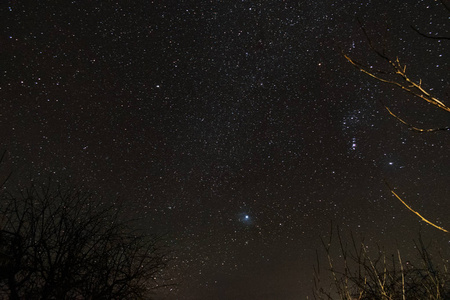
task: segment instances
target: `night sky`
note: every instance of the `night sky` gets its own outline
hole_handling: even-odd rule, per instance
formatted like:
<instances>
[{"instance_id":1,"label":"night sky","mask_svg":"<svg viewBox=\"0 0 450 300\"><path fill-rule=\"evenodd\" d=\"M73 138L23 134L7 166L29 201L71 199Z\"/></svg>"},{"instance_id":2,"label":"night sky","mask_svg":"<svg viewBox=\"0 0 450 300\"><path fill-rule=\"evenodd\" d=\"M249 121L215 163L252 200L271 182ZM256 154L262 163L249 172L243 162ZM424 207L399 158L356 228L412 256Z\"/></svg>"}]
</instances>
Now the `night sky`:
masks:
<instances>
[{"instance_id":1,"label":"night sky","mask_svg":"<svg viewBox=\"0 0 450 300\"><path fill-rule=\"evenodd\" d=\"M449 14L439 1L271 1L168 0L160 1L19 1L1 2L0 72L0 147L8 152L8 161L16 177L51 174L55 178L69 178L72 183L124 204L127 215L140 218L140 225L150 233L165 233L174 258L167 272L180 285L173 291L166 291L166 299L302 299L311 294L315 251L321 247L321 237L328 236L331 222L345 232L351 231L371 243L400 249L406 255L415 254L412 241L419 232L449 248L450 238L422 222L391 195L383 180L387 180L408 203L431 221L449 229L450 164L448 131L426 134L413 132L390 116L380 103L380 99L405 120L423 127L450 126L449 114L422 103L411 96L364 75L346 61L341 52L377 69L389 69L370 50L356 18L361 20L377 47L385 47L392 58L399 57L414 80L423 79L423 86L443 102L449 99L450 40L425 39L410 28L412 24L424 33L450 36Z\"/></svg>"}]
</instances>

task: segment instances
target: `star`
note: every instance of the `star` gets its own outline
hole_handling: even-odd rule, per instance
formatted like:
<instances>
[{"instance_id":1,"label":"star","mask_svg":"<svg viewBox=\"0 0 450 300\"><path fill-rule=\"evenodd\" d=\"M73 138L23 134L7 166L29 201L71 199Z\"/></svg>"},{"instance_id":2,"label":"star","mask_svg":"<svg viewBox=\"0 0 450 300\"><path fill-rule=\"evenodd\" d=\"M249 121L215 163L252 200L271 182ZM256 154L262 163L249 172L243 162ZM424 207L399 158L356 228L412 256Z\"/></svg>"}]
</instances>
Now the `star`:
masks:
<instances>
[{"instance_id":1,"label":"star","mask_svg":"<svg viewBox=\"0 0 450 300\"><path fill-rule=\"evenodd\" d=\"M246 225L250 225L252 224L252 220L251 216L247 213L240 213L238 218L241 223Z\"/></svg>"}]
</instances>

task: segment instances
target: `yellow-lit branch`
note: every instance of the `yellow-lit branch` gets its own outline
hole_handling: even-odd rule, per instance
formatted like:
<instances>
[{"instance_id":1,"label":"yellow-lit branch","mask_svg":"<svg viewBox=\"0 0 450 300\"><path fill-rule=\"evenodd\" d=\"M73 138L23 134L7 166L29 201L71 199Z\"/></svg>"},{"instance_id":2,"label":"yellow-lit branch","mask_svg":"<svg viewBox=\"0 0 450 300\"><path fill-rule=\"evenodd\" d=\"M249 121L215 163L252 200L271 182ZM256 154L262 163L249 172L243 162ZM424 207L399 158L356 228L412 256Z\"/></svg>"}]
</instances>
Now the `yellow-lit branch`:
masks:
<instances>
[{"instance_id":1,"label":"yellow-lit branch","mask_svg":"<svg viewBox=\"0 0 450 300\"><path fill-rule=\"evenodd\" d=\"M407 76L406 71L406 65L401 65L398 58L394 61L389 60L388 58L380 53L380 55L387 60L390 65L394 68L394 73L402 78L406 83L401 83L397 81L384 78L370 71L366 67L359 63L353 60L348 56L345 53L344 56L348 61L362 72L382 82L394 85L419 98L448 112L450 112L450 107L447 106L442 102L423 89L421 79L418 83L413 81Z\"/></svg>"},{"instance_id":2,"label":"yellow-lit branch","mask_svg":"<svg viewBox=\"0 0 450 300\"><path fill-rule=\"evenodd\" d=\"M399 196L398 196L388 184L389 183L385 182L388 187L393 195L405 206L411 211L418 216L425 222L430 225L444 232L449 233L450 233L449 231L431 222L426 219L418 212L413 209Z\"/></svg>"},{"instance_id":3,"label":"yellow-lit branch","mask_svg":"<svg viewBox=\"0 0 450 300\"><path fill-rule=\"evenodd\" d=\"M420 132L433 132L437 131L450 130L450 127L434 128L428 129L424 129L416 127L408 123L399 117L390 110L387 106L383 104L383 105L390 115L397 119L397 120L403 124L407 125L411 130L414 130Z\"/></svg>"},{"instance_id":4,"label":"yellow-lit branch","mask_svg":"<svg viewBox=\"0 0 450 300\"><path fill-rule=\"evenodd\" d=\"M374 47L365 29L360 21L359 22L364 34L368 41L371 50L387 63L394 70L391 72L377 71L354 60L344 53L343 54L348 61L359 70L364 73L381 82L395 86L418 98L419 98L447 112L450 112L450 107L446 105L440 100L433 96L422 87L422 81L414 81L406 74L406 65L401 64L398 58L394 60L390 58L386 55L384 50L380 51ZM406 125L411 129L420 132L430 132L450 129L449 127L432 129L422 129L412 125L403 120L391 111L387 106L383 104L391 116L395 117L397 120Z\"/></svg>"}]
</instances>

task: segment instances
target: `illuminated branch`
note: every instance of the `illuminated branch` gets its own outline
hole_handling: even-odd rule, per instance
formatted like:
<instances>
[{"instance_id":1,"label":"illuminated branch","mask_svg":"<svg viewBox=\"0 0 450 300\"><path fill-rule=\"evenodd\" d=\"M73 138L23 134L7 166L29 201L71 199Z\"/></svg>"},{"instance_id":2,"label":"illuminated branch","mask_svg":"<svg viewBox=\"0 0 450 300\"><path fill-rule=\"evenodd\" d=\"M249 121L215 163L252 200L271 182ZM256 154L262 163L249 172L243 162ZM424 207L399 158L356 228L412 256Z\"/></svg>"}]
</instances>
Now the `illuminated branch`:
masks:
<instances>
[{"instance_id":1,"label":"illuminated branch","mask_svg":"<svg viewBox=\"0 0 450 300\"><path fill-rule=\"evenodd\" d=\"M354 66L360 71L381 82L395 86L418 98L419 98L447 112L450 112L450 107L446 105L428 92L422 87L422 82L420 79L418 82L411 79L406 72L406 65L401 64L398 58L398 56L394 61L386 55L384 49L381 51L374 47L373 44L360 20L358 20L362 30L367 39L370 48L375 53L391 67L392 71L388 72L380 70L375 70L371 67L366 66L354 60L344 53L343 56ZM434 132L438 131L449 130L449 127L441 128L425 129L419 128L408 123L392 112L387 106L383 104L389 114L395 118L403 124L407 125L411 129L420 132Z\"/></svg>"},{"instance_id":2,"label":"illuminated branch","mask_svg":"<svg viewBox=\"0 0 450 300\"><path fill-rule=\"evenodd\" d=\"M408 123L399 117L390 110L387 106L382 103L383 105L390 115L397 119L400 122L405 125L409 127L409 129L419 132L430 132L443 131L450 130L450 127L435 128L429 129L424 129L416 127Z\"/></svg>"},{"instance_id":3,"label":"illuminated branch","mask_svg":"<svg viewBox=\"0 0 450 300\"><path fill-rule=\"evenodd\" d=\"M401 197L397 195L394 191L385 180L385 183L388 187L392 194L405 206L411 211L418 216L425 222L430 225L444 232L449 233L450 233L449 231L431 222L424 218L421 214L410 207Z\"/></svg>"},{"instance_id":4,"label":"illuminated branch","mask_svg":"<svg viewBox=\"0 0 450 300\"><path fill-rule=\"evenodd\" d=\"M404 83L390 79L384 78L380 75L376 74L375 72L369 71L367 67L353 60L348 56L345 53L344 56L348 61L362 72L380 81L385 83L394 85L411 94L414 96L419 98L448 112L450 112L450 107L447 106L442 102L423 89L421 79L418 83L413 81L407 76L406 71L406 65L403 65L400 63L398 58L394 61L390 60L384 55L376 50L374 51L381 57L387 60L390 65L394 68L394 74L402 78Z\"/></svg>"}]
</instances>

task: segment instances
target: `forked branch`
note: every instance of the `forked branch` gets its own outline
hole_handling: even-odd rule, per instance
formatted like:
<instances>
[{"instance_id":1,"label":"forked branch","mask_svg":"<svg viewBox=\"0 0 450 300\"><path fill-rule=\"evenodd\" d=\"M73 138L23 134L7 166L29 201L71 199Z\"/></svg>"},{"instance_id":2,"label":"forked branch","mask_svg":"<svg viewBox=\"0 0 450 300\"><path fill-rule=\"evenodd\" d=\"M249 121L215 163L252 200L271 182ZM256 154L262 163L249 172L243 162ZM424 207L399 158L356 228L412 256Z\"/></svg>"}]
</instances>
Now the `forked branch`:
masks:
<instances>
[{"instance_id":1,"label":"forked branch","mask_svg":"<svg viewBox=\"0 0 450 300\"><path fill-rule=\"evenodd\" d=\"M392 73L383 72L385 74L394 74L402 79L402 81L385 78L382 77L382 72L378 71L376 72L370 71L370 68L352 59L347 55L343 54L348 61L362 72L382 82L396 86L409 93L435 106L448 112L450 112L450 108L441 101L434 97L429 93L422 87L422 81L417 82L410 79L406 72L406 65L401 64L398 58L394 61L391 60L379 51L375 50L377 54L388 62L395 71Z\"/></svg>"},{"instance_id":2,"label":"forked branch","mask_svg":"<svg viewBox=\"0 0 450 300\"><path fill-rule=\"evenodd\" d=\"M361 21L358 20L362 30L368 41L369 47L375 54L389 65L391 71L376 70L353 59L343 52L344 58L360 71L381 82L397 87L414 96L434 106L447 112L450 112L450 107L445 104L436 97L430 94L422 85L422 80L417 81L412 79L407 73L406 69L406 65L401 63L398 57L395 59L391 59L386 53L384 49L380 51L374 46ZM449 127L426 129L420 128L405 121L390 110L389 107L383 104L389 114L408 127L412 130L419 132L433 132L446 130L450 129Z\"/></svg>"}]
</instances>

